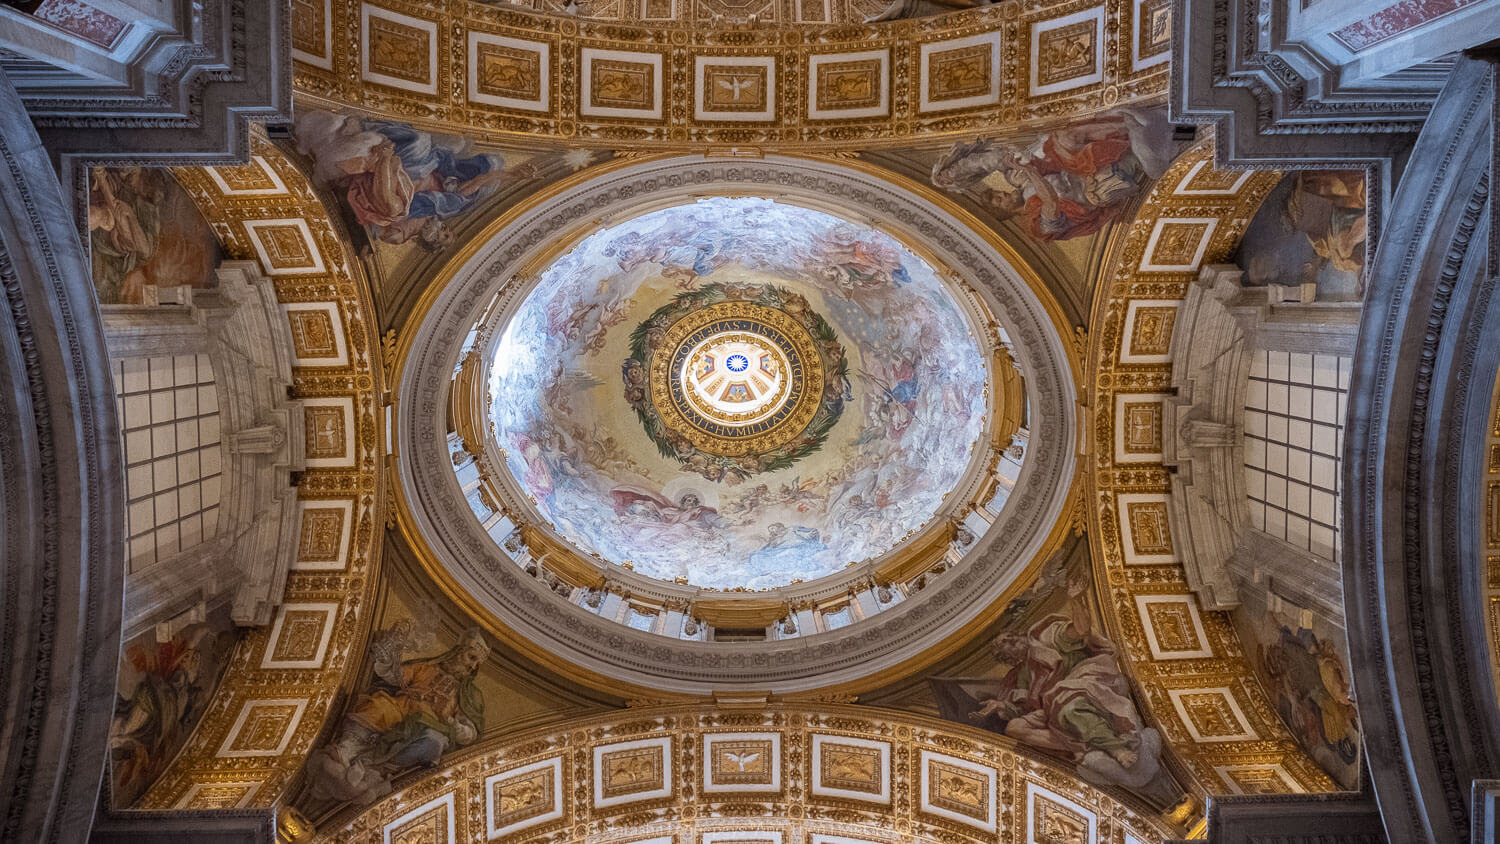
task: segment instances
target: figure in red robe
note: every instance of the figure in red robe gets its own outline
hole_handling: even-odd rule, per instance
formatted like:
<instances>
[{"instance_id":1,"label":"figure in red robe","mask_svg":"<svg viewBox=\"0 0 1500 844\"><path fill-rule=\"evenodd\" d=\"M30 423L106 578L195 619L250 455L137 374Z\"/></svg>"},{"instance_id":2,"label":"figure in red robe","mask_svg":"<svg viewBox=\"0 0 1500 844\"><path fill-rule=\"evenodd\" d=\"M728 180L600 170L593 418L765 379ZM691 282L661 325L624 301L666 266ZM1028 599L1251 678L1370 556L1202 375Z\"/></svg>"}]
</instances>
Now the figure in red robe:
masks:
<instances>
[{"instance_id":1,"label":"figure in red robe","mask_svg":"<svg viewBox=\"0 0 1500 844\"><path fill-rule=\"evenodd\" d=\"M1003 219L1020 216L1029 235L1042 240L1062 240L1094 233L1113 220L1149 181L1161 175L1172 152L1164 118L1154 112L1142 114L1122 109L1048 132L1029 144L1021 145L988 139L958 144L934 166L932 181L939 188L970 195Z\"/></svg>"},{"instance_id":2,"label":"figure in red robe","mask_svg":"<svg viewBox=\"0 0 1500 844\"><path fill-rule=\"evenodd\" d=\"M691 491L684 492L675 505L662 496L640 488L621 486L609 491L617 514L648 518L669 525L680 525L708 529L724 527L724 521L715 508L703 505L698 494Z\"/></svg>"}]
</instances>

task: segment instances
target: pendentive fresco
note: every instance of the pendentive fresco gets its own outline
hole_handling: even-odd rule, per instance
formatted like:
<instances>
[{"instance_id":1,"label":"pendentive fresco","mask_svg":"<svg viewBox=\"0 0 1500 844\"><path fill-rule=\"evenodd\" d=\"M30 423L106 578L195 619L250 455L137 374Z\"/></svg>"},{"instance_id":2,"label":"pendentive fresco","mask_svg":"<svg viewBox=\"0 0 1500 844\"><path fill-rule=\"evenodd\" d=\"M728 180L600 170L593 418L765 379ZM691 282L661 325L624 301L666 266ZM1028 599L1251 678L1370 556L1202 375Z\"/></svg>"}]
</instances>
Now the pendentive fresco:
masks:
<instances>
[{"instance_id":1,"label":"pendentive fresco","mask_svg":"<svg viewBox=\"0 0 1500 844\"><path fill-rule=\"evenodd\" d=\"M208 288L218 284L214 271L223 254L205 218L166 169L143 167L101 167L91 170L88 213L90 255L95 286L101 304L143 304L146 286Z\"/></svg>"}]
</instances>

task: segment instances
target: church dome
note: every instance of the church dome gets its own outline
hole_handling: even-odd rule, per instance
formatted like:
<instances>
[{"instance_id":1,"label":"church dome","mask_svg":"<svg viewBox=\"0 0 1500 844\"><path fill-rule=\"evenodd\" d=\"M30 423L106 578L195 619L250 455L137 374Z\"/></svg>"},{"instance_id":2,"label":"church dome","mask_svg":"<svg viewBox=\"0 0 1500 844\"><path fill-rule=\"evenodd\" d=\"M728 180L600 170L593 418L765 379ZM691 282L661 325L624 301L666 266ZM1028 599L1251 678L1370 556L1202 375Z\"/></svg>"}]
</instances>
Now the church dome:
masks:
<instances>
[{"instance_id":1,"label":"church dome","mask_svg":"<svg viewBox=\"0 0 1500 844\"><path fill-rule=\"evenodd\" d=\"M1009 247L982 233L955 207L844 162L775 156L749 161L664 156L603 168L500 216L446 267L420 310L400 372L396 443L405 525L428 572L509 642L634 687L690 691L728 686L785 691L825 687L924 659L1016 589L1024 573L1055 550L1075 466L1073 376L1050 301Z\"/></svg>"},{"instance_id":2,"label":"church dome","mask_svg":"<svg viewBox=\"0 0 1500 844\"><path fill-rule=\"evenodd\" d=\"M492 358L489 411L504 466L542 519L578 550L653 578L718 589L775 587L819 578L891 551L947 510L948 499L976 458L989 394L987 361L969 316L931 264L887 234L829 213L767 199L718 197L650 211L592 233L546 268L506 325Z\"/></svg>"}]
</instances>

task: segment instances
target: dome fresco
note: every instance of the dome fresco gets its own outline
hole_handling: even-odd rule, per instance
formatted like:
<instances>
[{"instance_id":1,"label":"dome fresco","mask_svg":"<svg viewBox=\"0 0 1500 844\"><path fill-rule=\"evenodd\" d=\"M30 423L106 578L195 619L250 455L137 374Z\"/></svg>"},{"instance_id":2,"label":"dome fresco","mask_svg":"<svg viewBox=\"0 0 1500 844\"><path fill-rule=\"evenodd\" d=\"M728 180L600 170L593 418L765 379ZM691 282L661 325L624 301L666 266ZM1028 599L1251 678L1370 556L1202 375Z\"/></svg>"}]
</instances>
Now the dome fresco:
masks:
<instances>
[{"instance_id":1,"label":"dome fresco","mask_svg":"<svg viewBox=\"0 0 1500 844\"><path fill-rule=\"evenodd\" d=\"M975 456L987 404L987 360L964 314L931 266L885 233L817 211L756 198L716 198L650 212L592 234L548 267L509 322L497 348L491 374L491 418L509 473L558 533L581 550L652 577L712 588L768 588L823 576L889 551L935 517Z\"/></svg>"}]
</instances>

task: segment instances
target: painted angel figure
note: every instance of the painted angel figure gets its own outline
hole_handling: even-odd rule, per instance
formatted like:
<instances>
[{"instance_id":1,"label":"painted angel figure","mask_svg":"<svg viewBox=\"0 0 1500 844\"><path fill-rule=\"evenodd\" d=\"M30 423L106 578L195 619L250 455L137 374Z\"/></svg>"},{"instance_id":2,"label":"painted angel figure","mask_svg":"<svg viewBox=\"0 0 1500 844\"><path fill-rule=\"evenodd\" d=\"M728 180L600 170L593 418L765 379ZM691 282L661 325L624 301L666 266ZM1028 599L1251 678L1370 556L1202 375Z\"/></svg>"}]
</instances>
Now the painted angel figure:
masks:
<instances>
[{"instance_id":1,"label":"painted angel figure","mask_svg":"<svg viewBox=\"0 0 1500 844\"><path fill-rule=\"evenodd\" d=\"M780 522L773 522L767 526L767 539L761 548L751 553L748 559L750 573L754 575L773 574L779 571L796 570L809 559L826 550L828 546L817 529L800 525L788 526Z\"/></svg>"},{"instance_id":2,"label":"painted angel figure","mask_svg":"<svg viewBox=\"0 0 1500 844\"><path fill-rule=\"evenodd\" d=\"M877 14L866 18L866 23L898 20L930 16L963 9L979 8L990 5L991 0L893 0L884 10Z\"/></svg>"},{"instance_id":3,"label":"painted angel figure","mask_svg":"<svg viewBox=\"0 0 1500 844\"><path fill-rule=\"evenodd\" d=\"M685 232L626 232L604 250L604 254L615 258L621 270L629 272L644 264L655 264L664 278L671 279L681 289L691 289L698 277L711 274L724 262L723 253L725 244L721 235L705 227Z\"/></svg>"},{"instance_id":4,"label":"painted angel figure","mask_svg":"<svg viewBox=\"0 0 1500 844\"><path fill-rule=\"evenodd\" d=\"M491 650L478 629L465 630L454 647L434 657L403 659L407 646L414 643L414 624L404 619L380 635L370 646L371 682L344 719L338 736L315 757L315 798L369 803L390 791L390 778L400 771L417 766L433 766L448 750L474 743L483 727L483 701L474 681L477 670Z\"/></svg>"},{"instance_id":5,"label":"painted angel figure","mask_svg":"<svg viewBox=\"0 0 1500 844\"><path fill-rule=\"evenodd\" d=\"M657 521L665 525L685 525L694 528L712 530L724 527L725 523L716 508L704 505L696 492L686 491L681 494L676 504L648 490L633 487L619 486L610 491L616 512Z\"/></svg>"}]
</instances>

